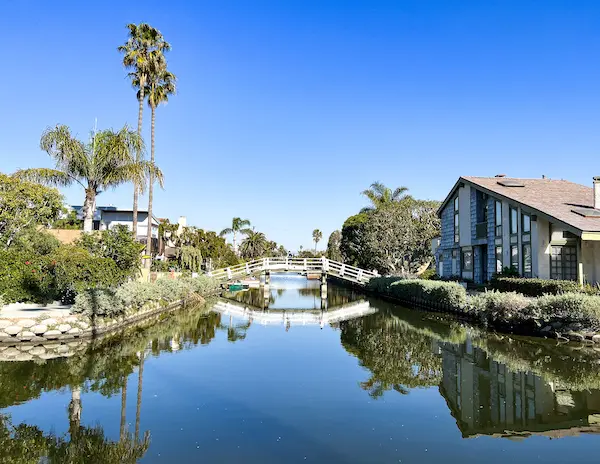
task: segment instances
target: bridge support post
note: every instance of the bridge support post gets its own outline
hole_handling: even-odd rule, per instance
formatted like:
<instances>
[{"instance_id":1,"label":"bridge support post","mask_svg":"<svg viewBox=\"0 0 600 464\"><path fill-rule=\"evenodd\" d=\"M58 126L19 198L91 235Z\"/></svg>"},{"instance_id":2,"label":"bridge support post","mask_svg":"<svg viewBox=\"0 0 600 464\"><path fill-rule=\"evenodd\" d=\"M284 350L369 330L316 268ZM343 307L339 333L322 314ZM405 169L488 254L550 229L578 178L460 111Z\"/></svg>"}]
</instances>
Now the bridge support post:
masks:
<instances>
[{"instance_id":1,"label":"bridge support post","mask_svg":"<svg viewBox=\"0 0 600 464\"><path fill-rule=\"evenodd\" d=\"M321 283L320 288L321 298L322 300L327 298L327 274L324 272L322 272L321 277Z\"/></svg>"},{"instance_id":2,"label":"bridge support post","mask_svg":"<svg viewBox=\"0 0 600 464\"><path fill-rule=\"evenodd\" d=\"M265 272L265 287L269 285L270 285L270 276L271 278L270 272L271 271L267 270Z\"/></svg>"}]
</instances>

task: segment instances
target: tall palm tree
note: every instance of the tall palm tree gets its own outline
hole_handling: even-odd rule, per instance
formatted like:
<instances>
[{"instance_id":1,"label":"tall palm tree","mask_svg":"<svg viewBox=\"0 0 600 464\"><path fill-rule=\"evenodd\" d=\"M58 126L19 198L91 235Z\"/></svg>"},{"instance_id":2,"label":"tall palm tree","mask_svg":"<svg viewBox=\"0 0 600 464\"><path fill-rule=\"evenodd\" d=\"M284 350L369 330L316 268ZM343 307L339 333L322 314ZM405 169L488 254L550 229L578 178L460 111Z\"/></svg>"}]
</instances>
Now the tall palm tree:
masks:
<instances>
[{"instance_id":1,"label":"tall palm tree","mask_svg":"<svg viewBox=\"0 0 600 464\"><path fill-rule=\"evenodd\" d=\"M247 237L241 242L240 247L240 252L243 257L247 259L255 259L263 256L267 248L268 244L265 234L260 232L255 232L250 230L246 233Z\"/></svg>"},{"instance_id":2,"label":"tall palm tree","mask_svg":"<svg viewBox=\"0 0 600 464\"><path fill-rule=\"evenodd\" d=\"M18 177L50 185L65 186L76 183L85 189L85 198L83 206L84 224L84 232L91 232L93 228L93 217L96 206L96 197L103 191L131 181L144 188L146 177L152 172L162 186L163 179L162 172L152 163L136 157L134 153L144 151L144 143L140 136L129 129L127 125L118 131L110 129L92 133L90 140L87 144L74 138L65 124L45 129L40 142L41 149L47 152L55 162L55 169L37 168L19 170L14 174Z\"/></svg>"},{"instance_id":3,"label":"tall palm tree","mask_svg":"<svg viewBox=\"0 0 600 464\"><path fill-rule=\"evenodd\" d=\"M372 205L372 206L363 208L360 212L369 212L389 205L393 203L412 198L411 196L406 194L409 188L401 186L393 190L387 187L382 182L375 182L371 184L370 188L360 192L369 199Z\"/></svg>"},{"instance_id":4,"label":"tall palm tree","mask_svg":"<svg viewBox=\"0 0 600 464\"><path fill-rule=\"evenodd\" d=\"M319 229L315 229L312 233L313 240L315 244L315 255L317 251L317 246L318 242L322 239L322 233Z\"/></svg>"},{"instance_id":5,"label":"tall palm tree","mask_svg":"<svg viewBox=\"0 0 600 464\"><path fill-rule=\"evenodd\" d=\"M220 232L220 236L224 236L229 234L233 234L233 248L235 253L238 253L237 240L237 234L240 233L247 235L253 231L247 227L250 226L250 221L246 219L242 219L238 217L234 217L232 220L232 227L224 229Z\"/></svg>"},{"instance_id":6,"label":"tall palm tree","mask_svg":"<svg viewBox=\"0 0 600 464\"><path fill-rule=\"evenodd\" d=\"M140 363L138 370L138 387L137 398L136 411L135 434L135 441L139 440L140 421L141 415L142 394L143 378L143 372L145 357L145 352L146 351L142 350L139 355Z\"/></svg>"},{"instance_id":7,"label":"tall palm tree","mask_svg":"<svg viewBox=\"0 0 600 464\"><path fill-rule=\"evenodd\" d=\"M143 105L146 86L149 80L149 74L152 69L152 63L165 53L171 49L170 43L166 42L162 34L155 28L145 23L137 24L128 24L127 27L129 32L127 40L125 44L118 47L118 51L123 54L123 63L124 67L130 70L129 76L132 80L132 84L138 91L137 95L138 101L138 124L137 133L141 138L143 115ZM138 210L138 197L141 189L141 185L134 183L133 212L133 226L134 234L137 234ZM137 160L141 160L141 150L137 152Z\"/></svg>"},{"instance_id":8,"label":"tall palm tree","mask_svg":"<svg viewBox=\"0 0 600 464\"><path fill-rule=\"evenodd\" d=\"M157 55L150 66L147 84L145 90L140 87L138 94L138 99L143 91L148 97L148 104L151 110L151 153L150 162L155 163L155 115L157 106L168 101L168 97L174 94L176 90L175 82L177 77L168 71L165 59L163 55ZM154 176L150 174L148 193L148 218L149 224L147 228L147 234L146 255L152 256L152 230L151 226L153 205L153 192ZM134 84L141 85L139 76L133 80ZM151 259L146 261L146 266L150 267L151 263Z\"/></svg>"}]
</instances>

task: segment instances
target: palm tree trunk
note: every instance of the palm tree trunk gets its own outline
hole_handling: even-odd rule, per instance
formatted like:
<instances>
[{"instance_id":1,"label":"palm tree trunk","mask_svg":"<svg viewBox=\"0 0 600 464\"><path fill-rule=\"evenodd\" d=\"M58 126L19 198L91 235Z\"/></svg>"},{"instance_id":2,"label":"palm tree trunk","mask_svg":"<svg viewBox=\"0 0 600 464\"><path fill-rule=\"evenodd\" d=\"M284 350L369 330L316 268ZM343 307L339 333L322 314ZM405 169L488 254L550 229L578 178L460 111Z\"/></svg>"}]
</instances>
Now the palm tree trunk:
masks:
<instances>
[{"instance_id":1,"label":"palm tree trunk","mask_svg":"<svg viewBox=\"0 0 600 464\"><path fill-rule=\"evenodd\" d=\"M81 418L81 387L79 386L77 387L71 387L71 401L69 405L69 432L72 440L79 430Z\"/></svg>"},{"instance_id":2,"label":"palm tree trunk","mask_svg":"<svg viewBox=\"0 0 600 464\"><path fill-rule=\"evenodd\" d=\"M233 234L233 249L235 254L238 255L237 242L237 233L234 229Z\"/></svg>"},{"instance_id":3,"label":"palm tree trunk","mask_svg":"<svg viewBox=\"0 0 600 464\"><path fill-rule=\"evenodd\" d=\"M142 128L143 114L144 92L145 80L140 77L140 95L139 99L138 120L138 124L137 133L141 138ZM139 186L134 183L133 211L133 235L136 240L137 238L138 212L138 208ZM139 150L136 154L136 161L140 162L141 158L141 153Z\"/></svg>"},{"instance_id":4,"label":"palm tree trunk","mask_svg":"<svg viewBox=\"0 0 600 464\"><path fill-rule=\"evenodd\" d=\"M146 254L151 257L146 262L146 267L150 269L152 261L152 214L153 192L154 175L151 171L149 178L148 195L148 216ZM155 157L155 108L153 105L151 108L151 162L154 163Z\"/></svg>"},{"instance_id":5,"label":"palm tree trunk","mask_svg":"<svg viewBox=\"0 0 600 464\"><path fill-rule=\"evenodd\" d=\"M95 191L91 188L86 189L86 195L83 208L84 218L84 232L88 233L93 231L93 219L95 208Z\"/></svg>"},{"instance_id":6,"label":"palm tree trunk","mask_svg":"<svg viewBox=\"0 0 600 464\"><path fill-rule=\"evenodd\" d=\"M128 380L126 376L122 388L121 414L120 431L120 437L122 441L125 437L126 431L126 413L127 391L127 382Z\"/></svg>"},{"instance_id":7,"label":"palm tree trunk","mask_svg":"<svg viewBox=\"0 0 600 464\"><path fill-rule=\"evenodd\" d=\"M136 413L135 436L136 441L139 439L140 421L141 410L142 396L143 374L144 363L145 355L144 351L141 351L140 356L140 364L138 374L138 385L137 400Z\"/></svg>"}]
</instances>

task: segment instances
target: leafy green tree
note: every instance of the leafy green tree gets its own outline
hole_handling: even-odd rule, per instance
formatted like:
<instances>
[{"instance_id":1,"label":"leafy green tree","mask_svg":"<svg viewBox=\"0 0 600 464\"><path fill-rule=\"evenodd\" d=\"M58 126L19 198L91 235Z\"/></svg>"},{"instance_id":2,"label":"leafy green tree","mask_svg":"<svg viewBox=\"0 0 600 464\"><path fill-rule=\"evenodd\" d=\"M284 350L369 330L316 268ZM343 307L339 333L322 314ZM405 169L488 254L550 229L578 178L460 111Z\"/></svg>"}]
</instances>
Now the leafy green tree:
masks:
<instances>
[{"instance_id":1,"label":"leafy green tree","mask_svg":"<svg viewBox=\"0 0 600 464\"><path fill-rule=\"evenodd\" d=\"M126 69L130 70L129 74L133 87L137 89L138 109L138 121L137 134L141 139L143 116L143 105L145 97L146 87L149 82L150 75L158 62L162 59L165 53L171 49L170 45L164 38L160 31L146 23L134 24L127 24L128 38L125 44L118 47L118 51L123 54L123 64ZM138 210L138 197L143 188L144 182L134 182L133 213L133 229L137 234ZM142 149L137 149L136 154L136 161L142 161Z\"/></svg>"},{"instance_id":2,"label":"leafy green tree","mask_svg":"<svg viewBox=\"0 0 600 464\"><path fill-rule=\"evenodd\" d=\"M267 251L268 242L264 233L259 232L249 231L246 238L242 242L240 246L240 252L242 257L250 260L259 258L264 256L266 249Z\"/></svg>"},{"instance_id":3,"label":"leafy green tree","mask_svg":"<svg viewBox=\"0 0 600 464\"><path fill-rule=\"evenodd\" d=\"M350 217L344 222L342 229L341 236L340 250L344 262L356 266L363 262L364 239L364 226L368 218L368 214L363 212Z\"/></svg>"},{"instance_id":4,"label":"leafy green tree","mask_svg":"<svg viewBox=\"0 0 600 464\"><path fill-rule=\"evenodd\" d=\"M342 237L340 230L336 230L331 233L328 242L326 254L326 257L331 260L340 262L343 261L342 255L340 249Z\"/></svg>"},{"instance_id":5,"label":"leafy green tree","mask_svg":"<svg viewBox=\"0 0 600 464\"><path fill-rule=\"evenodd\" d=\"M20 178L50 185L65 186L77 183L85 190L85 198L83 208L85 232L91 232L93 227L93 217L96 206L96 197L102 191L130 181L143 186L148 175L153 172L162 186L162 173L154 164L144 160L136 160L134 153L143 150L143 139L125 125L120 131L105 130L92 134L89 143L83 143L72 136L68 127L62 124L55 127L46 129L41 138L40 146L55 162L55 169L37 168L21 170L14 174Z\"/></svg>"},{"instance_id":6,"label":"leafy green tree","mask_svg":"<svg viewBox=\"0 0 600 464\"><path fill-rule=\"evenodd\" d=\"M77 217L77 212L73 209L65 210L65 214L52 223L52 228L56 229L73 230L78 230L82 229L83 225L83 221Z\"/></svg>"},{"instance_id":7,"label":"leafy green tree","mask_svg":"<svg viewBox=\"0 0 600 464\"><path fill-rule=\"evenodd\" d=\"M247 226L250 226L250 221L246 219L242 219L238 217L233 218L231 227L223 229L220 233L221 237L222 236L233 234L233 246L234 252L238 252L237 236L239 233L244 234L248 234L253 231Z\"/></svg>"},{"instance_id":8,"label":"leafy green tree","mask_svg":"<svg viewBox=\"0 0 600 464\"><path fill-rule=\"evenodd\" d=\"M405 195L409 188L402 186L392 190L380 182L375 182L371 184L370 188L363 191L362 194L370 200L371 206L363 208L360 212L370 212L400 201L411 198L409 195Z\"/></svg>"},{"instance_id":9,"label":"leafy green tree","mask_svg":"<svg viewBox=\"0 0 600 464\"><path fill-rule=\"evenodd\" d=\"M317 246L318 242L322 239L322 233L319 229L315 229L312 233L312 237L315 244L315 248L314 249L316 255L317 250Z\"/></svg>"},{"instance_id":10,"label":"leafy green tree","mask_svg":"<svg viewBox=\"0 0 600 464\"><path fill-rule=\"evenodd\" d=\"M63 198L56 189L44 187L35 183L25 181L15 176L10 176L0 173L0 249L8 249L19 235L40 225L48 225L57 219L62 209Z\"/></svg>"}]
</instances>

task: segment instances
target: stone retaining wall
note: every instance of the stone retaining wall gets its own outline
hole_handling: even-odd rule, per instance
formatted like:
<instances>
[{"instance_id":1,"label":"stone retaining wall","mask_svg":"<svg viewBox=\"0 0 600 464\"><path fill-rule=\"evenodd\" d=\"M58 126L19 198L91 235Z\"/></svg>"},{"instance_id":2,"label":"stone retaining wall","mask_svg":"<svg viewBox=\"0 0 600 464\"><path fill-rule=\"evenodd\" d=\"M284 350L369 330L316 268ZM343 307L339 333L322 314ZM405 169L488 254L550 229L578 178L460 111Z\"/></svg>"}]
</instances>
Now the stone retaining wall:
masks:
<instances>
[{"instance_id":1,"label":"stone retaining wall","mask_svg":"<svg viewBox=\"0 0 600 464\"><path fill-rule=\"evenodd\" d=\"M125 315L114 319L103 318L94 320L85 315L75 314L60 318L38 317L0 318L0 347L5 347L24 345L33 347L37 345L58 344L93 338L117 330L144 319L163 312L177 309L183 305L184 301L177 301L167 305L156 302L148 302L139 310L130 309L126 310Z\"/></svg>"}]
</instances>

